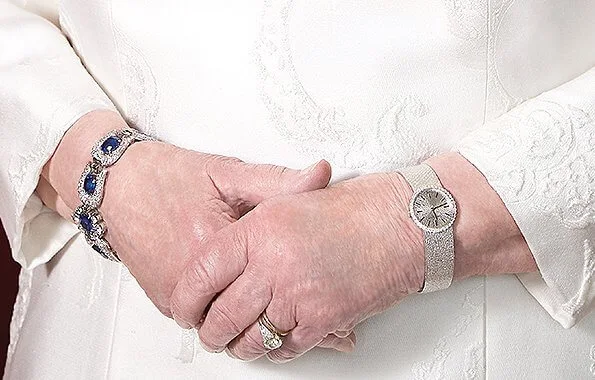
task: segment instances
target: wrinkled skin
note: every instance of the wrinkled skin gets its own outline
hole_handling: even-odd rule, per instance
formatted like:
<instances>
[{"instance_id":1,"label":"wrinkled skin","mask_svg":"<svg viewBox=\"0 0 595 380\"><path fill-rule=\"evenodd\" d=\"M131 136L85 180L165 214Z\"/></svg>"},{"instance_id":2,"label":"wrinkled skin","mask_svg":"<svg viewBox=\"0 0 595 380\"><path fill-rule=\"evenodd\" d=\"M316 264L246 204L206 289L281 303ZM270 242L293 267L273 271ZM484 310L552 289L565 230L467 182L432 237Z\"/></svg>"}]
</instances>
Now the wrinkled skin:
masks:
<instances>
[{"instance_id":1,"label":"wrinkled skin","mask_svg":"<svg viewBox=\"0 0 595 380\"><path fill-rule=\"evenodd\" d=\"M351 330L357 323L393 305L422 286L424 257L421 233L408 216L407 207L412 192L409 186L398 173L372 174L327 187L331 169L324 160L305 172L275 166L246 164L236 159L199 153L158 142L141 142L131 146L120 161L110 168L102 211L109 227L107 238L150 298L165 315L172 317L184 328L197 327L204 346L211 351L221 351L227 347L230 355L247 361L266 354L255 322L264 310L276 327L290 332L281 348L267 354L275 362L284 362L297 357L316 345L346 351L354 349L355 337ZM428 159L444 186L455 196L460 210L455 226L455 281L478 274L534 272L537 268L528 246L508 210L480 172L460 155L450 153ZM127 126L118 114L107 111L95 111L83 117L67 132L53 156L44 168L37 190L44 203L67 218L79 203L75 185L89 156L90 147L109 130Z\"/></svg>"},{"instance_id":2,"label":"wrinkled skin","mask_svg":"<svg viewBox=\"0 0 595 380\"><path fill-rule=\"evenodd\" d=\"M235 159L204 154L182 149L163 143L148 142L134 144L128 150L124 160L134 164L115 165L109 174L108 183L102 208L109 230L107 238L120 255L122 260L154 303L164 314L169 315L169 298L180 274L189 258L198 251L205 237L231 224L264 199L280 194L312 190L326 186L331 175L327 162L322 162L309 171L301 172L277 166L247 164Z\"/></svg>"},{"instance_id":3,"label":"wrinkled skin","mask_svg":"<svg viewBox=\"0 0 595 380\"><path fill-rule=\"evenodd\" d=\"M318 343L345 336L351 339L350 330L361 321L388 308L422 287L424 275L424 253L422 233L408 215L408 206L413 191L400 174L394 172L366 175L312 192L280 196L263 202L242 219L206 239L189 263L171 298L171 307L179 324L185 327L198 325L200 338L209 351L220 351L226 347L231 356L245 360L255 359L265 354L275 362L285 362L300 356ZM451 191L458 203L459 213L454 226L455 253L454 280L485 274L530 272L536 270L536 264L524 239L508 210L480 172L459 154L449 153L428 160L438 175L444 187ZM264 310L277 329L290 331L281 348L266 353L255 322ZM203 324L198 324L206 309L207 314Z\"/></svg>"},{"instance_id":4,"label":"wrinkled skin","mask_svg":"<svg viewBox=\"0 0 595 380\"><path fill-rule=\"evenodd\" d=\"M281 348L269 353L269 358L278 362L290 360L318 345L329 333L343 336L363 320L386 309L422 286L424 261L421 233L411 222L406 211L411 190L400 176L376 174L349 180L326 189L301 194L282 196L264 202L240 221L214 235L205 242L189 265L172 298L172 310L181 324L196 326L212 298L221 292L213 302L199 331L201 341L209 351L221 351L228 345L230 355L245 360L253 360L267 353L262 344L256 320L264 310L277 329L290 331Z\"/></svg>"},{"instance_id":5,"label":"wrinkled skin","mask_svg":"<svg viewBox=\"0 0 595 380\"><path fill-rule=\"evenodd\" d=\"M171 317L169 298L187 263L201 248L204 238L232 224L263 200L282 194L292 194L326 187L332 173L329 164L323 160L302 172L279 166L248 164L234 158L205 154L180 148L173 145L159 142L139 142L130 146L119 161L109 168L103 202L100 209L108 227L107 239L151 300L164 315ZM45 168L37 190L44 203L70 220L70 214L79 203L76 193L76 183L89 157L90 146L111 129L127 127L124 122L116 113L99 111L88 114L72 127ZM322 342L320 346L344 350L353 346L352 339L333 336Z\"/></svg>"}]
</instances>

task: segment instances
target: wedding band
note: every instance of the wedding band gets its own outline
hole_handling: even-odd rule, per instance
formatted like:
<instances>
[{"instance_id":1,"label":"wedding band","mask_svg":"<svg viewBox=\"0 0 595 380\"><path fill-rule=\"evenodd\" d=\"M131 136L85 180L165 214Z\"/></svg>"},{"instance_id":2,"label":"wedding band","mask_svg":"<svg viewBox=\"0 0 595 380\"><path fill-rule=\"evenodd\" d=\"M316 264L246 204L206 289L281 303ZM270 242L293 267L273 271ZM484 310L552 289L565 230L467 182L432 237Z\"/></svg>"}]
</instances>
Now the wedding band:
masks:
<instances>
[{"instance_id":1,"label":"wedding band","mask_svg":"<svg viewBox=\"0 0 595 380\"><path fill-rule=\"evenodd\" d=\"M267 315L266 311L262 313L261 317L262 321L268 329L274 332L282 337L286 336L289 334L289 330L284 332L276 328L272 322L270 320Z\"/></svg>"},{"instance_id":2,"label":"wedding band","mask_svg":"<svg viewBox=\"0 0 595 380\"><path fill-rule=\"evenodd\" d=\"M258 320L259 329L263 340L263 344L266 349L270 350L274 350L279 348L283 345L282 337L286 336L289 332L283 332L277 329L271 322L265 312L263 312Z\"/></svg>"}]
</instances>

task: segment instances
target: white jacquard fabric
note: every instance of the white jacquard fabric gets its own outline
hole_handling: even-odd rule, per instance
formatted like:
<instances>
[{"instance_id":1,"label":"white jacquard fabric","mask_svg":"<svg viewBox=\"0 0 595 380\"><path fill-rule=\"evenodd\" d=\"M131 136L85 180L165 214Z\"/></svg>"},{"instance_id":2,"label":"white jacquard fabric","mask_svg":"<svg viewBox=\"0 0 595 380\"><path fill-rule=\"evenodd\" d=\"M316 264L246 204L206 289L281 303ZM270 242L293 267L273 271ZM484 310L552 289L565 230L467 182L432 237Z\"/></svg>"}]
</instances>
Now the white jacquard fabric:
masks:
<instances>
[{"instance_id":1,"label":"white jacquard fabric","mask_svg":"<svg viewBox=\"0 0 595 380\"><path fill-rule=\"evenodd\" d=\"M45 207L34 193L43 166L53 153L65 131L83 114L98 108L113 108L109 99L88 74L60 31L48 21L2 1L0 7L0 138L4 147L0 152L0 214L12 248L15 259L25 267L31 267L47 262L77 232L73 225L62 221L58 215Z\"/></svg>"},{"instance_id":2,"label":"white jacquard fabric","mask_svg":"<svg viewBox=\"0 0 595 380\"><path fill-rule=\"evenodd\" d=\"M537 262L540 273L518 275L522 282L551 315L566 327L571 327L580 317L591 309L595 293L594 279L595 269L595 67L578 78L524 103L472 133L459 145L458 150L482 172L504 201L524 236Z\"/></svg>"},{"instance_id":3,"label":"white jacquard fabric","mask_svg":"<svg viewBox=\"0 0 595 380\"><path fill-rule=\"evenodd\" d=\"M11 328L11 343L5 375L8 379L154 378L299 379L325 378L424 379L580 379L595 376L595 313L588 313L593 304L593 127L595 43L595 4L590 0L561 1L547 0L340 1L244 0L216 1L110 0L96 1L60 0L55 14L45 0L13 1L57 22L71 44L48 21L0 0L0 214L11 241L14 257L25 266ZM247 161L304 167L323 157L333 164L333 181L370 172L393 170L420 162L429 156L457 148L484 173L514 216L536 257L540 274L516 276L479 277L456 283L446 291L414 296L357 327L357 351L348 355L317 349L282 367L265 361L245 363L202 351L195 333L183 331L157 311L127 270L99 259L72 225L41 205L34 191L41 169L70 125L90 109L112 107L110 100L132 125L165 141L193 150L239 157Z\"/></svg>"}]
</instances>

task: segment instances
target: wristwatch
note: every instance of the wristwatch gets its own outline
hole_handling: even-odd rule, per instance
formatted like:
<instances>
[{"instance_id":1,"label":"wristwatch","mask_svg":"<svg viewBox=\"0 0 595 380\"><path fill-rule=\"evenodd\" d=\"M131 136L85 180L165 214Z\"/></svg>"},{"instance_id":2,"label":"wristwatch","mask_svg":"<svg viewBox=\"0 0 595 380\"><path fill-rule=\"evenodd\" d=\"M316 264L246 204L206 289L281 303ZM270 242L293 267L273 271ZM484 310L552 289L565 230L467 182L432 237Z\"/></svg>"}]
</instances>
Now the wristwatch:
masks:
<instances>
[{"instance_id":1,"label":"wristwatch","mask_svg":"<svg viewBox=\"0 0 595 380\"><path fill-rule=\"evenodd\" d=\"M425 258L424 283L419 293L427 293L447 288L451 285L454 271L454 244L453 225L457 216L457 210L456 203L451 193L443 187L438 177L432 168L426 164L422 164L415 166L398 170L410 185L414 192L409 207L409 214L415 224L423 231Z\"/></svg>"}]
</instances>

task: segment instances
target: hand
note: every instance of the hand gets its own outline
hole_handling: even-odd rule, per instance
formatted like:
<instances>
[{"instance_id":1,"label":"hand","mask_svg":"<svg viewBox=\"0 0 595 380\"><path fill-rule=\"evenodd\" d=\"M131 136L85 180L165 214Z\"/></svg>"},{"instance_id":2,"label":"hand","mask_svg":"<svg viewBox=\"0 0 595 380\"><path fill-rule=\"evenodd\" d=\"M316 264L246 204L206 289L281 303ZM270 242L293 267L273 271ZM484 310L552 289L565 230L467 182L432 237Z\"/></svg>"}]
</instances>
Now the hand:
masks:
<instances>
[{"instance_id":1,"label":"hand","mask_svg":"<svg viewBox=\"0 0 595 380\"><path fill-rule=\"evenodd\" d=\"M264 310L277 329L290 331L281 348L270 353L270 357L278 361L285 361L300 355L318 344L329 334L343 335L364 319L384 310L421 287L423 276L423 251L420 232L409 219L406 211L411 190L395 176L371 175L340 183L327 189L267 200L238 222L208 239L190 263L185 275L175 289L171 307L178 318L195 326L212 298L221 292L212 303L199 333L203 345L215 352L227 346L232 355L245 360L255 359L266 354L256 321Z\"/></svg>"},{"instance_id":2,"label":"hand","mask_svg":"<svg viewBox=\"0 0 595 380\"><path fill-rule=\"evenodd\" d=\"M306 191L326 187L330 177L330 166L323 161L304 171L293 170L278 166L247 164L237 159L200 153L159 142L138 142L129 147L122 158L109 170L101 211L108 227L107 239L150 298L163 314L170 315L169 298L186 263L199 248L205 237L230 224L263 200L277 195ZM38 191L45 203L59 210L65 218L70 219L70 213L79 203L76 188L79 176L90 157L91 145L112 129L126 127L125 122L114 112L95 111L80 119L66 134L56 152L44 169L44 177L40 182Z\"/></svg>"},{"instance_id":3,"label":"hand","mask_svg":"<svg viewBox=\"0 0 595 380\"><path fill-rule=\"evenodd\" d=\"M218 351L227 346L232 355L245 360L255 359L266 353L255 321L264 310L278 330L291 330L280 349L267 353L277 363L290 360L309 350L328 334L349 331L359 322L389 307L422 287L424 258L421 232L408 217L407 206L413 192L401 176L393 173L367 176L344 182L326 189L272 199L263 203L239 222L222 230L203 244L200 251L190 262L171 299L172 309L180 319L195 326L211 301L206 318L199 330L200 339L209 350ZM447 189L451 191L459 204L460 213L455 225L455 280L479 274L502 273L516 273L536 270L535 262L516 224L497 195L477 170L458 154L448 154L429 160Z\"/></svg>"}]
</instances>

